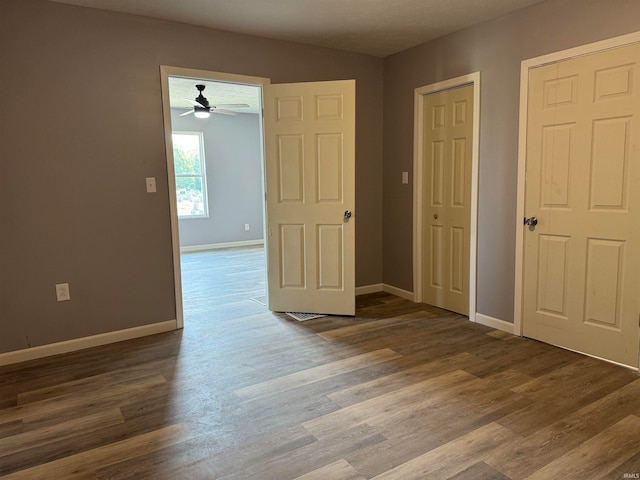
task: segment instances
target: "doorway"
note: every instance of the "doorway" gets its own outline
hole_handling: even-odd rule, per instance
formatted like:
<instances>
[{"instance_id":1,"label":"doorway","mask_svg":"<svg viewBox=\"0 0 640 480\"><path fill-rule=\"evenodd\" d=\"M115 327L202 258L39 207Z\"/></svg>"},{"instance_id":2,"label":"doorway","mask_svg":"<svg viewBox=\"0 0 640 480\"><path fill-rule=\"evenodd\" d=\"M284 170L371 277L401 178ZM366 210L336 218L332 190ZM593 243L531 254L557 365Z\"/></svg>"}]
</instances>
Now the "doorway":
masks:
<instances>
[{"instance_id":1,"label":"doorway","mask_svg":"<svg viewBox=\"0 0 640 480\"><path fill-rule=\"evenodd\" d=\"M414 301L419 302L432 302L441 307L467 314L471 321L476 321L477 196L479 145L480 73L470 74L416 89L414 95L414 255ZM446 237L441 209L446 207L452 214L466 209L464 224L449 228ZM441 139L430 139L425 132L428 126L443 127L448 124L454 129ZM444 100L429 106L429 98ZM456 92L447 100L448 95L441 92ZM428 153L437 154L437 162ZM465 93L469 93L466 98L457 97ZM430 295L429 289L433 286L434 295ZM455 302L450 302L449 297L456 298ZM426 219L428 213L432 226ZM469 131L463 134L465 126ZM463 161L466 153L468 161ZM445 171L445 161L449 166Z\"/></svg>"},{"instance_id":2,"label":"doorway","mask_svg":"<svg viewBox=\"0 0 640 480\"><path fill-rule=\"evenodd\" d=\"M263 195L265 244L267 253L267 294L268 308L273 311L355 315L355 215L353 211L355 200L355 80L312 82L270 85L269 79L162 66L161 75L170 199L177 328L183 328L184 324L175 169L173 155L169 79L173 77L201 79L262 87L265 97L263 130L261 130ZM202 106L199 99L193 114Z\"/></svg>"},{"instance_id":3,"label":"doorway","mask_svg":"<svg viewBox=\"0 0 640 480\"><path fill-rule=\"evenodd\" d=\"M181 254L195 251L263 244L264 232L264 189L261 88L270 81L263 78L162 66L161 73L166 146L168 165L177 327L184 328L184 298ZM211 105L220 104L221 114L212 109L208 118L194 118L198 107L192 100L200 93L207 97ZM250 131L253 139L253 158L249 158L248 143L241 138L234 149L224 149L231 137ZM200 155L176 152L177 143L187 141L199 145ZM261 232L257 239L254 232ZM245 115L238 112L246 112L252 115ZM192 147L193 153L199 149ZM263 278L267 275L263 268Z\"/></svg>"}]
</instances>

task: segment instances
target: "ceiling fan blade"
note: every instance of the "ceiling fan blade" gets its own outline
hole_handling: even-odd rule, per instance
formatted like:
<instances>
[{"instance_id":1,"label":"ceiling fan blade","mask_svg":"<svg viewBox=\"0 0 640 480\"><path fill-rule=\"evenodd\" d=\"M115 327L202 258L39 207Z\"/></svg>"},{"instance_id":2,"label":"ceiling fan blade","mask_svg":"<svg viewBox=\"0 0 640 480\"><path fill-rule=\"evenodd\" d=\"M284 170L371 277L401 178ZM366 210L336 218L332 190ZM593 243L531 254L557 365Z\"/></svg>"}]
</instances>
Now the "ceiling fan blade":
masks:
<instances>
[{"instance_id":1,"label":"ceiling fan blade","mask_svg":"<svg viewBox=\"0 0 640 480\"><path fill-rule=\"evenodd\" d=\"M185 99L187 98L183 99L189 102L195 106L201 107L208 108L208 106L201 103L193 100L194 99Z\"/></svg>"},{"instance_id":2,"label":"ceiling fan blade","mask_svg":"<svg viewBox=\"0 0 640 480\"><path fill-rule=\"evenodd\" d=\"M251 105L245 104L214 104L213 107L219 108L217 107L230 108L247 108Z\"/></svg>"},{"instance_id":3,"label":"ceiling fan blade","mask_svg":"<svg viewBox=\"0 0 640 480\"><path fill-rule=\"evenodd\" d=\"M184 113L183 113L178 116L187 116L185 115L193 114L194 113L193 109L190 109Z\"/></svg>"},{"instance_id":4,"label":"ceiling fan blade","mask_svg":"<svg viewBox=\"0 0 640 480\"><path fill-rule=\"evenodd\" d=\"M229 115L236 115L236 112L234 112L227 110L217 108L213 108L212 107L211 112L220 114Z\"/></svg>"}]
</instances>

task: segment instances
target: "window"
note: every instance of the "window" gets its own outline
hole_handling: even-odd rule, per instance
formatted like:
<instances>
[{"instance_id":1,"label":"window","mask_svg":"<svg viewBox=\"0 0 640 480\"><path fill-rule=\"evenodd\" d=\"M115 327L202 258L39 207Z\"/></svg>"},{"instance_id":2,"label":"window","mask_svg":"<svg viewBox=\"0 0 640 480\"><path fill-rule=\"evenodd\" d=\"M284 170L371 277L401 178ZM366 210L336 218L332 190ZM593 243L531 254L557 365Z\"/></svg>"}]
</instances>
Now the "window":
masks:
<instances>
[{"instance_id":1,"label":"window","mask_svg":"<svg viewBox=\"0 0 640 480\"><path fill-rule=\"evenodd\" d=\"M176 189L178 218L196 218L208 217L208 210L206 188L206 181L203 142L203 134L199 132L173 132L172 137L173 143L174 165L176 181Z\"/></svg>"}]
</instances>

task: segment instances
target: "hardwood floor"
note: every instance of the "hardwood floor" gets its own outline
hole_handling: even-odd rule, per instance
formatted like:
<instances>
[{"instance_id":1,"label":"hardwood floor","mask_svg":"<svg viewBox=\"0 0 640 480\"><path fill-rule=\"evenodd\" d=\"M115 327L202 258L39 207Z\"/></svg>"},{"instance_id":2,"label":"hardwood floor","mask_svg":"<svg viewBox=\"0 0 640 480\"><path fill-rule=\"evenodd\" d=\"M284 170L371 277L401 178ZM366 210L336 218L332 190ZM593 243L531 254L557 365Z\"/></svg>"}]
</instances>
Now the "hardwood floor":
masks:
<instances>
[{"instance_id":1,"label":"hardwood floor","mask_svg":"<svg viewBox=\"0 0 640 480\"><path fill-rule=\"evenodd\" d=\"M0 368L0 476L9 479L222 479L297 480L388 479L637 479L640 472L640 377L634 372L567 351L468 322L465 317L382 293L358 297L357 317L329 317L303 322L270 312L252 298L264 295L264 260L260 249L249 248L184 255L186 326L184 330Z\"/></svg>"}]
</instances>

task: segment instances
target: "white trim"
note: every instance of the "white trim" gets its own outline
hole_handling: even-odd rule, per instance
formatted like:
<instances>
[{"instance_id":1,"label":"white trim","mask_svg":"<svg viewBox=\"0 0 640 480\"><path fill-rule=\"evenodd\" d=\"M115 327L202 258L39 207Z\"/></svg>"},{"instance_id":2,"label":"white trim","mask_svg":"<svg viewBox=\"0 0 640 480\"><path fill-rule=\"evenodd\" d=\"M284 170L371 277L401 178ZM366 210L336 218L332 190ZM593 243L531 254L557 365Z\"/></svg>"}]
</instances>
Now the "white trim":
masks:
<instances>
[{"instance_id":1,"label":"white trim","mask_svg":"<svg viewBox=\"0 0 640 480\"><path fill-rule=\"evenodd\" d=\"M522 223L524 218L526 173L524 167L524 160L526 156L527 103L528 91L528 66L525 71L524 62L521 68L520 91L519 123L518 158L517 188L516 209L516 223L515 276L514 303L514 334L522 337L522 306L524 263L524 229Z\"/></svg>"},{"instance_id":2,"label":"white trim","mask_svg":"<svg viewBox=\"0 0 640 480\"><path fill-rule=\"evenodd\" d=\"M212 250L238 247L260 245L264 245L264 239L256 239L252 240L239 241L210 244L195 245L191 246L180 246L180 252L183 253L195 252Z\"/></svg>"},{"instance_id":3,"label":"white trim","mask_svg":"<svg viewBox=\"0 0 640 480\"><path fill-rule=\"evenodd\" d=\"M423 187L422 183L423 171L422 167L423 133L424 96L441 91L466 85L474 85L472 166L471 181L470 255L469 262L469 321L476 321L477 273L477 229L478 195L479 160L480 124L480 71L414 89L414 137L413 184L414 188L413 203L413 250L414 266L413 279L414 291L412 295L417 303L422 301L422 280L423 276L422 259L422 217Z\"/></svg>"},{"instance_id":4,"label":"white trim","mask_svg":"<svg viewBox=\"0 0 640 480\"><path fill-rule=\"evenodd\" d=\"M530 69L551 63L558 62L636 43L640 43L640 31L633 33L565 50L525 60L521 64L520 99L518 159L517 193L516 236L514 313L514 334L522 336L523 324L522 312L523 308L524 268L524 231L523 220L526 214L525 209L526 166L527 136L527 102L529 86L528 81Z\"/></svg>"},{"instance_id":5,"label":"white trim","mask_svg":"<svg viewBox=\"0 0 640 480\"><path fill-rule=\"evenodd\" d=\"M0 354L0 366L12 364L46 357L90 348L165 332L172 331L177 329L177 320L170 320L162 322L116 331L40 346Z\"/></svg>"},{"instance_id":6,"label":"white trim","mask_svg":"<svg viewBox=\"0 0 640 480\"><path fill-rule=\"evenodd\" d=\"M475 318L477 323L506 332L512 334L514 333L514 326L512 323L499 319L482 314L476 312Z\"/></svg>"},{"instance_id":7,"label":"white trim","mask_svg":"<svg viewBox=\"0 0 640 480\"><path fill-rule=\"evenodd\" d=\"M384 291L384 284L380 283L376 284L373 284L364 286L356 287L355 290L355 296L373 293L382 292Z\"/></svg>"},{"instance_id":8,"label":"white trim","mask_svg":"<svg viewBox=\"0 0 640 480\"><path fill-rule=\"evenodd\" d=\"M383 291L411 301L415 301L415 297L414 293L391 285L383 284Z\"/></svg>"},{"instance_id":9,"label":"white trim","mask_svg":"<svg viewBox=\"0 0 640 480\"><path fill-rule=\"evenodd\" d=\"M522 65L531 68L589 55L599 52L633 44L640 43L640 31L632 33L568 49L559 51L522 61Z\"/></svg>"},{"instance_id":10,"label":"white trim","mask_svg":"<svg viewBox=\"0 0 640 480\"><path fill-rule=\"evenodd\" d=\"M356 296L361 295L372 293L383 292L391 294L414 302L414 293L394 286L382 283L381 283L364 286L358 287L357 286L355 290Z\"/></svg>"},{"instance_id":11,"label":"white trim","mask_svg":"<svg viewBox=\"0 0 640 480\"><path fill-rule=\"evenodd\" d=\"M177 328L184 328L183 300L182 296L179 231L177 209L176 188L173 151L171 137L172 131L168 80L170 76L188 78L202 79L223 82L262 86L270 84L270 79L266 78L225 73L161 65L160 69L162 97L167 165L168 184L170 201L170 216L174 273L174 284ZM262 127L260 131L262 136Z\"/></svg>"}]
</instances>

